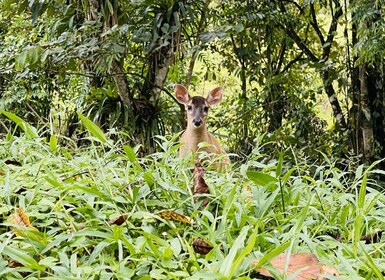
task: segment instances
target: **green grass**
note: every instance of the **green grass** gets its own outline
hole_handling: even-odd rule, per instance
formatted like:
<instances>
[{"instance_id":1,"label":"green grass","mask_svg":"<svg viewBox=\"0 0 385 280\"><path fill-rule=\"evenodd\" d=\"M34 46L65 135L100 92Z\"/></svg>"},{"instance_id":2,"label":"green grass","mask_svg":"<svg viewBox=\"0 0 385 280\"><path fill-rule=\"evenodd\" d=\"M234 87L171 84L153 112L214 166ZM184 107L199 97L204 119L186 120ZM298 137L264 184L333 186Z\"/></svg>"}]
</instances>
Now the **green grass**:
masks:
<instances>
[{"instance_id":1,"label":"green grass","mask_svg":"<svg viewBox=\"0 0 385 280\"><path fill-rule=\"evenodd\" d=\"M339 279L383 279L382 273L385 269L384 242L366 244L359 238L385 228L385 198L376 182L372 179L376 173L384 173L374 166L357 168L354 172L340 171L336 162L327 159L320 165L309 164L306 160L298 159L299 164L292 166L282 158L266 163L266 156L255 150L246 163L233 165L232 171L223 173L207 170L204 177L210 189L210 204L201 211L194 202L192 192L193 181L189 161L178 159L176 139L159 138L163 151L141 158L136 155L137 147L128 147L119 141L113 142L109 134L105 134L81 117L90 134L81 148L66 138L66 146L61 136L42 139L36 129L19 120L21 136L13 136L11 132L1 139L0 154L0 212L2 219L0 231L0 279L249 279L258 277L253 271L252 260L259 259L264 267L269 267L269 260L280 253L313 252L323 263L336 267L340 273ZM10 229L8 218L19 207L23 208L39 232L27 230L19 237ZM193 225L165 219L155 214L163 210L172 210L194 219ZM191 243L197 238L205 239L214 248L206 255L195 253ZM127 220L121 226L109 222L127 213ZM6 160L16 160L20 165L10 163ZM119 139L118 133L113 139Z\"/></svg>"}]
</instances>

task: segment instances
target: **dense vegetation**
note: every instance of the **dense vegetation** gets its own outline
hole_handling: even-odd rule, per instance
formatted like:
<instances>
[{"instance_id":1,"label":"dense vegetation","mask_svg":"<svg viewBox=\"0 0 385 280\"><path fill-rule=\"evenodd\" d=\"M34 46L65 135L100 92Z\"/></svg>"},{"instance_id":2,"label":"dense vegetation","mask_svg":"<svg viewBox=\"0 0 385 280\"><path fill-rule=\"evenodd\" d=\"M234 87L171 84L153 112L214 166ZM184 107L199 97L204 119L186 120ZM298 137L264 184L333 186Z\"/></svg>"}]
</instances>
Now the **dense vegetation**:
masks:
<instances>
[{"instance_id":1,"label":"dense vegetation","mask_svg":"<svg viewBox=\"0 0 385 280\"><path fill-rule=\"evenodd\" d=\"M266 154L261 154L259 149L254 149L246 163L238 166L226 174L207 170L204 177L210 190L210 202L203 210L194 202L191 188L193 184L187 161L177 158L175 139L158 138L162 151L143 158L137 157L136 150L122 144L121 140L114 142L108 138L120 138L119 134L105 135L82 117L93 136L83 139L91 144L80 148L69 148L58 145L54 138L48 140L38 137L35 129L24 123L25 136L4 138L0 154L6 160L1 163L2 205L3 225L16 227L11 231L6 226L1 229L1 244L0 276L7 279L145 279L259 279L254 270L253 260L264 260L264 267L271 269L267 261L282 252L313 252L324 264L334 266L340 273L340 277L327 279L382 279L385 266L383 244L379 242L384 224L385 196L376 190L379 186L369 177L382 172L373 166L365 169L362 165L353 172L343 172L325 158L322 165L316 165L299 158L296 166L290 166L281 159L265 163ZM22 207L32 219L32 225L40 231L18 227L7 218L17 207ZM194 240L205 240L212 248L206 256L193 246ZM170 220L159 214L168 209L185 216L182 222ZM277 274L276 279L287 279Z\"/></svg>"},{"instance_id":2,"label":"dense vegetation","mask_svg":"<svg viewBox=\"0 0 385 280\"><path fill-rule=\"evenodd\" d=\"M5 279L246 279L263 277L255 272L256 265L269 268L277 279L286 279L268 262L280 253L312 252L324 264L335 267L340 273L339 279L384 279L385 264L381 234L385 227L383 186L385 147L384 75L383 60L385 53L383 1L368 0L290 1L137 0L133 1L106 0L28 1L0 0L0 212L2 219L0 255L0 276ZM204 178L209 188L210 203L204 208L194 201L192 166L188 159L178 159L178 132L185 126L184 110L174 99L174 86L177 82L183 84L194 94L205 94L215 86L225 87L225 97L221 104L210 110L210 128L232 156L232 171L219 173L207 167ZM28 230L14 219L20 208L32 219ZM208 254L200 254L193 245L196 240L204 240L211 249ZM163 215L164 211L181 214L182 221L170 220Z\"/></svg>"}]
</instances>

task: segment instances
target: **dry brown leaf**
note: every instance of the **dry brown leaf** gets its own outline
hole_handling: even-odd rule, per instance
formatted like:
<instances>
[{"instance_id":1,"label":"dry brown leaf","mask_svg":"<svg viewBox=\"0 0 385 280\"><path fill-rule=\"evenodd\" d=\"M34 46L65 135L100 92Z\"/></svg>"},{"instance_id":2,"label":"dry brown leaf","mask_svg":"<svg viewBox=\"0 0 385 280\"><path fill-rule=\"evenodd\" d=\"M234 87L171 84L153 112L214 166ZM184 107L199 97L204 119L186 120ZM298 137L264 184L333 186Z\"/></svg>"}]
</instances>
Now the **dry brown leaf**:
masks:
<instances>
[{"instance_id":1,"label":"dry brown leaf","mask_svg":"<svg viewBox=\"0 0 385 280\"><path fill-rule=\"evenodd\" d=\"M22 166L22 164L18 161L10 159L6 160L3 162L8 165Z\"/></svg>"},{"instance_id":2,"label":"dry brown leaf","mask_svg":"<svg viewBox=\"0 0 385 280\"><path fill-rule=\"evenodd\" d=\"M194 252L202 254L208 254L213 248L213 246L206 241L202 239L198 238L194 240L193 239L192 245Z\"/></svg>"},{"instance_id":3,"label":"dry brown leaf","mask_svg":"<svg viewBox=\"0 0 385 280\"><path fill-rule=\"evenodd\" d=\"M361 241L365 241L366 244L377 243L379 243L381 240L382 234L384 231L380 229L376 229L374 232L366 235L361 236L360 239ZM328 236L330 236L338 241L343 242L341 234L337 232L338 233L327 233Z\"/></svg>"},{"instance_id":4,"label":"dry brown leaf","mask_svg":"<svg viewBox=\"0 0 385 280\"><path fill-rule=\"evenodd\" d=\"M116 218L112 219L109 221L108 222L109 225L114 225L114 224L118 225L122 225L128 218L128 214L124 214Z\"/></svg>"},{"instance_id":5,"label":"dry brown leaf","mask_svg":"<svg viewBox=\"0 0 385 280\"><path fill-rule=\"evenodd\" d=\"M11 268L22 268L23 266L24 265L19 262L12 259L9 259L8 262L8 267ZM18 271L22 277L26 277L31 274L31 272L23 271Z\"/></svg>"},{"instance_id":6,"label":"dry brown leaf","mask_svg":"<svg viewBox=\"0 0 385 280\"><path fill-rule=\"evenodd\" d=\"M321 267L320 274L336 276L339 276L339 272L338 271L335 267L331 266L328 266L324 265ZM318 276L317 280L328 280L328 278L326 277Z\"/></svg>"},{"instance_id":7,"label":"dry brown leaf","mask_svg":"<svg viewBox=\"0 0 385 280\"><path fill-rule=\"evenodd\" d=\"M308 280L313 279L320 280L324 280L329 279L319 275L324 274L334 276L338 276L339 274L337 270L333 267L324 265L325 264L320 263L315 255L310 253L304 253L290 254L290 256L284 253L283 253L272 259L271 264L275 269L283 274L286 267L286 272L287 276L293 275L295 273L298 275L292 279L299 280ZM255 270L262 275L268 277L272 277L271 273L267 269L263 268L259 268ZM257 265L259 261L254 259L253 263Z\"/></svg>"},{"instance_id":8,"label":"dry brown leaf","mask_svg":"<svg viewBox=\"0 0 385 280\"><path fill-rule=\"evenodd\" d=\"M203 177L204 173L204 169L201 165L200 160L195 163L193 174L193 179L194 185L193 194L195 195L194 200L194 202L196 202L201 198L201 194L209 194L209 189ZM203 209L209 203L209 199L206 197L204 197L200 206L199 205L199 209Z\"/></svg>"},{"instance_id":9,"label":"dry brown leaf","mask_svg":"<svg viewBox=\"0 0 385 280\"><path fill-rule=\"evenodd\" d=\"M361 237L360 240L365 241L366 244L375 243L376 243L380 242L382 235L383 231L379 229L376 229L374 233L366 235Z\"/></svg>"},{"instance_id":10,"label":"dry brown leaf","mask_svg":"<svg viewBox=\"0 0 385 280\"><path fill-rule=\"evenodd\" d=\"M23 208L18 208L16 212L8 217L8 222L13 224L28 228L34 230L38 231L38 229L31 224L29 218L29 216L24 212ZM17 234L19 236L23 235L22 232L22 230L18 227L11 227L11 230Z\"/></svg>"},{"instance_id":11,"label":"dry brown leaf","mask_svg":"<svg viewBox=\"0 0 385 280\"><path fill-rule=\"evenodd\" d=\"M193 219L192 219L189 217L181 214L174 211L168 210L163 210L155 214L166 220L170 220L177 221L188 224L190 224L190 225L194 223Z\"/></svg>"}]
</instances>

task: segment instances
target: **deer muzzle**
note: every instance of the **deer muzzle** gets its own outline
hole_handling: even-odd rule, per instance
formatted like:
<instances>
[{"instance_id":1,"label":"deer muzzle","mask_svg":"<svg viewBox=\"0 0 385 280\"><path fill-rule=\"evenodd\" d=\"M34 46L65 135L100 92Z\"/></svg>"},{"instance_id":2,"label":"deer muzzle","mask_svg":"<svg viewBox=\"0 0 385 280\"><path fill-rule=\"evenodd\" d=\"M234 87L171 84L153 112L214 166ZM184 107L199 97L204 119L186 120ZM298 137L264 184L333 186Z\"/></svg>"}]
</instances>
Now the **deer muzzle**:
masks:
<instances>
[{"instance_id":1,"label":"deer muzzle","mask_svg":"<svg viewBox=\"0 0 385 280\"><path fill-rule=\"evenodd\" d=\"M198 128L199 127L201 126L203 122L202 119L198 118L200 119L193 119L193 121L192 121L194 126Z\"/></svg>"}]
</instances>

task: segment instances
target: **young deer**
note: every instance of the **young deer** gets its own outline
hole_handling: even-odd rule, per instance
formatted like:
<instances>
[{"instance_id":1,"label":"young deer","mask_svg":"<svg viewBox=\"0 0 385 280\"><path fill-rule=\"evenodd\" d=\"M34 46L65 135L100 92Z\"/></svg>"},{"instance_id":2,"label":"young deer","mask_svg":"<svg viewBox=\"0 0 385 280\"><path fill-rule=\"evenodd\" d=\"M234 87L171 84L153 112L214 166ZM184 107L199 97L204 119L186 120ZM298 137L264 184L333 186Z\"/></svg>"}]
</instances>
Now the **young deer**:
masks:
<instances>
[{"instance_id":1,"label":"young deer","mask_svg":"<svg viewBox=\"0 0 385 280\"><path fill-rule=\"evenodd\" d=\"M187 112L187 127L181 138L182 146L180 147L179 154L181 157L192 151L193 152L206 151L207 153L211 153L219 155L223 155L219 164L218 168L221 169L231 163L225 152L218 142L211 133L208 132L206 125L209 107L220 102L222 97L223 88L219 87L216 88L209 93L207 98L199 96L191 97L185 87L181 85L176 85L175 89L177 101L182 104L184 104ZM199 149L198 144L206 141L209 145Z\"/></svg>"}]
</instances>

